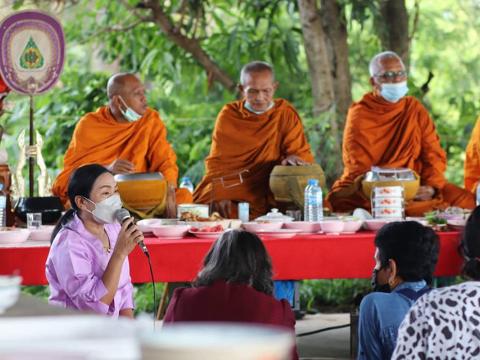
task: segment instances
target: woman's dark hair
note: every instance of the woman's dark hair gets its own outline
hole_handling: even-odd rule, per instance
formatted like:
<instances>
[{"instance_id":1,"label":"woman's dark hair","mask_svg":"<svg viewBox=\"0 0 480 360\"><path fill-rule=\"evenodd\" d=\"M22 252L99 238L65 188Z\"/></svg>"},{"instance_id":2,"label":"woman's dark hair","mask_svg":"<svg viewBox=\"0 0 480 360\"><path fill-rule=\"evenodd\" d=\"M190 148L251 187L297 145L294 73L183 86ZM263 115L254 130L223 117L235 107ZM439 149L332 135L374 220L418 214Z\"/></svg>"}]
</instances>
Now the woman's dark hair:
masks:
<instances>
[{"instance_id":1,"label":"woman's dark hair","mask_svg":"<svg viewBox=\"0 0 480 360\"><path fill-rule=\"evenodd\" d=\"M439 249L439 243L438 236L430 227L426 227L415 221L405 221L388 223L379 230L375 238L375 244L378 249L378 253L382 268L386 267L390 259L396 261L398 275L404 281L417 281L424 280L430 284L432 280L434 270L438 259Z\"/></svg>"},{"instance_id":2,"label":"woman's dark hair","mask_svg":"<svg viewBox=\"0 0 480 360\"><path fill-rule=\"evenodd\" d=\"M464 263L462 273L464 277L475 280L480 280L480 206L477 206L472 212L467 220L461 241L459 246L461 255L464 257Z\"/></svg>"},{"instance_id":3,"label":"woman's dark hair","mask_svg":"<svg viewBox=\"0 0 480 360\"><path fill-rule=\"evenodd\" d=\"M52 244L60 229L71 221L78 208L75 202L75 196L82 196L89 199L91 191L95 182L99 176L105 173L110 173L110 171L101 165L95 164L88 164L90 165L85 165L78 168L71 174L69 181L67 192L71 208L64 213L57 223L52 233L50 241Z\"/></svg>"},{"instance_id":4,"label":"woman's dark hair","mask_svg":"<svg viewBox=\"0 0 480 360\"><path fill-rule=\"evenodd\" d=\"M255 289L269 295L273 295L272 268L270 258L263 243L256 235L246 231L238 230L231 230L224 233L212 246L205 258L202 270L199 273L193 285L197 287L210 285L219 279L231 283L246 284L251 286Z\"/></svg>"}]
</instances>

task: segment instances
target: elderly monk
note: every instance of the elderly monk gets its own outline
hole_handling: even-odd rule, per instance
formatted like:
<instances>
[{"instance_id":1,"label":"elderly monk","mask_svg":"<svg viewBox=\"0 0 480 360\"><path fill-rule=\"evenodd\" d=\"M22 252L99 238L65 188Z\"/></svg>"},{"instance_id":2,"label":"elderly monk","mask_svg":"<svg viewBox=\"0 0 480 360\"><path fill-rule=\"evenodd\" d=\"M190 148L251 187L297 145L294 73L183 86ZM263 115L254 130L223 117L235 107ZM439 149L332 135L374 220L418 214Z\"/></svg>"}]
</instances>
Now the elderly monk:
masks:
<instances>
[{"instance_id":1,"label":"elderly monk","mask_svg":"<svg viewBox=\"0 0 480 360\"><path fill-rule=\"evenodd\" d=\"M424 106L413 97L407 95L407 74L401 58L393 52L387 51L376 55L370 62L370 82L374 90L367 94L358 102L353 104L348 112L343 139L343 152L344 172L340 179L336 181L327 197L327 203L336 212L348 212L358 207L370 209L370 201L361 190L360 178L374 166L389 168L408 168L413 170L420 176L421 184L415 199L406 204L407 215L422 216L425 212L435 209L442 209L449 206L458 206L464 208L473 208L475 204L472 194L446 181L444 174L446 167L446 155L441 147L435 126Z\"/></svg>"},{"instance_id":2,"label":"elderly monk","mask_svg":"<svg viewBox=\"0 0 480 360\"><path fill-rule=\"evenodd\" d=\"M480 178L480 117L476 123L471 135L471 137L466 150L466 157L464 167L464 182L465 188L473 193L476 193Z\"/></svg>"},{"instance_id":3,"label":"elderly monk","mask_svg":"<svg viewBox=\"0 0 480 360\"><path fill-rule=\"evenodd\" d=\"M122 174L140 172L161 172L171 186L176 186L178 174L178 169L176 163L176 155L167 140L167 130L157 111L148 107L143 83L134 75L127 73L119 73L110 78L107 85L108 105L100 108L95 112L86 114L77 124L70 143L64 158L64 168L55 181L52 191L66 203L67 199L67 186L71 172L79 166L90 163L101 163L115 174ZM192 202L191 194L185 189L176 189L176 203ZM174 211L170 203L170 212Z\"/></svg>"},{"instance_id":4,"label":"elderly monk","mask_svg":"<svg viewBox=\"0 0 480 360\"><path fill-rule=\"evenodd\" d=\"M272 194L269 189L269 175L275 165L302 165L313 162L313 157L303 129L301 119L292 105L283 99L273 99L275 91L278 87L272 66L265 62L255 61L244 66L241 71L239 89L244 99L227 104L220 112L217 118L213 134L210 153L205 162L206 174L194 192L194 200L198 203L209 203L224 216L236 217L238 202L248 202L250 206L250 217L254 218L264 214L275 204Z\"/></svg>"}]
</instances>

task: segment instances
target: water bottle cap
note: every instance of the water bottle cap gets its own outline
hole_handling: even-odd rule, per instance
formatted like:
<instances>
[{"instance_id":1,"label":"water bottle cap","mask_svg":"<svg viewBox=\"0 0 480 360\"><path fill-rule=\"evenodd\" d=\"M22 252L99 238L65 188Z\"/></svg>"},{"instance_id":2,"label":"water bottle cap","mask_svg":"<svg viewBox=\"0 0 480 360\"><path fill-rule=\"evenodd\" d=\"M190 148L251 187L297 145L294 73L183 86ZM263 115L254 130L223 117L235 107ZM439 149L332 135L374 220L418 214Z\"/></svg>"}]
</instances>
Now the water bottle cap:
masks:
<instances>
[{"instance_id":1,"label":"water bottle cap","mask_svg":"<svg viewBox=\"0 0 480 360\"><path fill-rule=\"evenodd\" d=\"M316 185L314 186L318 185L318 180L316 179L309 179L308 181L308 185Z\"/></svg>"}]
</instances>

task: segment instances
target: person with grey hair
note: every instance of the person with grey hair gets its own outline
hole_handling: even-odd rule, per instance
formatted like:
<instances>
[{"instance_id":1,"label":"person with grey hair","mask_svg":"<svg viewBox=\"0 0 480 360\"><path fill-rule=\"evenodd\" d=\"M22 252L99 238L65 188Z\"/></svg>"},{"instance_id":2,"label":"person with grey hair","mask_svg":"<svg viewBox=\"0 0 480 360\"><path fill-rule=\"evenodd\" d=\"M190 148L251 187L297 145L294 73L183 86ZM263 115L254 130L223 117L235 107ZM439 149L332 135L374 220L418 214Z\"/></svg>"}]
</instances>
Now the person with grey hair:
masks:
<instances>
[{"instance_id":1,"label":"person with grey hair","mask_svg":"<svg viewBox=\"0 0 480 360\"><path fill-rule=\"evenodd\" d=\"M269 177L274 165L304 165L315 161L305 135L301 119L293 106L285 99L273 99L278 86L271 64L261 61L254 61L245 65L240 72L240 81L238 89L242 96L241 100L230 103L223 107L217 118L213 134L210 153L205 162L206 174L194 192L194 202L199 203L208 203L223 216L229 218L238 218L237 204L241 202L249 202L250 217L254 218L264 214L276 205L269 187Z\"/></svg>"},{"instance_id":2,"label":"person with grey hair","mask_svg":"<svg viewBox=\"0 0 480 360\"><path fill-rule=\"evenodd\" d=\"M447 182L444 174L447 161L445 152L441 147L435 125L424 106L412 96L406 96L408 92L407 79L408 75L402 59L393 51L385 51L374 56L369 65L371 91L364 95L362 99L351 106L346 119L343 142L343 154L344 170L341 178L336 181L327 197L327 203L335 212L348 212L358 208L371 209L371 201L362 191L361 183L365 175L374 166L385 168L407 168L415 172L420 180L420 186L414 199L406 204L406 213L410 216L421 216L425 213L434 209L456 206L471 209L476 205L473 194L452 184Z\"/></svg>"}]
</instances>

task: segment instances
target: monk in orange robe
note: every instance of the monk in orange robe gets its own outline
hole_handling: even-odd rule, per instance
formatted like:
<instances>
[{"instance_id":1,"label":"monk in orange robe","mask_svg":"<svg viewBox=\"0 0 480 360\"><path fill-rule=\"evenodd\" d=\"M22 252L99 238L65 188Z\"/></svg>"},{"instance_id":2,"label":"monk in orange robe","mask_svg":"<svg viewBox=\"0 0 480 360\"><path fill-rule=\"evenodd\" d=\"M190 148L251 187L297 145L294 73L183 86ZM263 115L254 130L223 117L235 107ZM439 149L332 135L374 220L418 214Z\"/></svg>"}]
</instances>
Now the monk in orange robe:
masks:
<instances>
[{"instance_id":1,"label":"monk in orange robe","mask_svg":"<svg viewBox=\"0 0 480 360\"><path fill-rule=\"evenodd\" d=\"M419 101L410 96L404 96L408 90L406 85L407 75L403 63L398 55L392 52L384 52L375 56L370 63L370 81L374 91L367 94L358 102L353 104L348 112L343 139L343 153L344 171L340 179L336 181L327 197L327 204L336 212L349 212L357 208L370 209L370 200L362 193L360 178L374 166L389 168L396 168L400 167L412 169L420 176L421 185L415 199L406 204L406 214L412 216L422 216L426 211L454 206L470 209L476 206L472 194L467 191L447 182L444 175L446 168L446 155L441 147L435 126L427 111Z\"/></svg>"},{"instance_id":2,"label":"monk in orange robe","mask_svg":"<svg viewBox=\"0 0 480 360\"><path fill-rule=\"evenodd\" d=\"M278 85L274 78L273 68L267 63L256 61L244 66L241 73L239 89L243 96L242 100L227 104L218 115L213 133L210 153L205 162L206 174L194 192L194 199L196 203L212 204L212 208L219 211L225 217L237 217L237 202L248 202L250 206L250 217L254 218L266 213L275 203L269 188L269 175L275 165L302 165L313 162L313 156L305 136L301 119L292 105L283 99L272 100Z\"/></svg>"},{"instance_id":3,"label":"monk in orange robe","mask_svg":"<svg viewBox=\"0 0 480 360\"><path fill-rule=\"evenodd\" d=\"M464 167L464 182L465 188L475 194L480 178L480 119L478 119L472 132L471 137L466 150L466 157Z\"/></svg>"},{"instance_id":4,"label":"monk in orange robe","mask_svg":"<svg viewBox=\"0 0 480 360\"><path fill-rule=\"evenodd\" d=\"M107 92L109 99L108 105L100 108L95 112L86 114L77 124L64 158L64 169L58 176L53 185L52 192L66 204L67 200L67 188L71 172L80 166L91 163L99 163L105 166L115 174L123 174L139 172L161 172L170 185L176 187L178 175L178 168L176 164L176 155L167 140L167 130L157 111L148 107L145 95L145 89L141 81L134 74L122 73L110 77L107 87ZM176 203L192 202L192 195L187 189L176 189Z\"/></svg>"}]
</instances>

